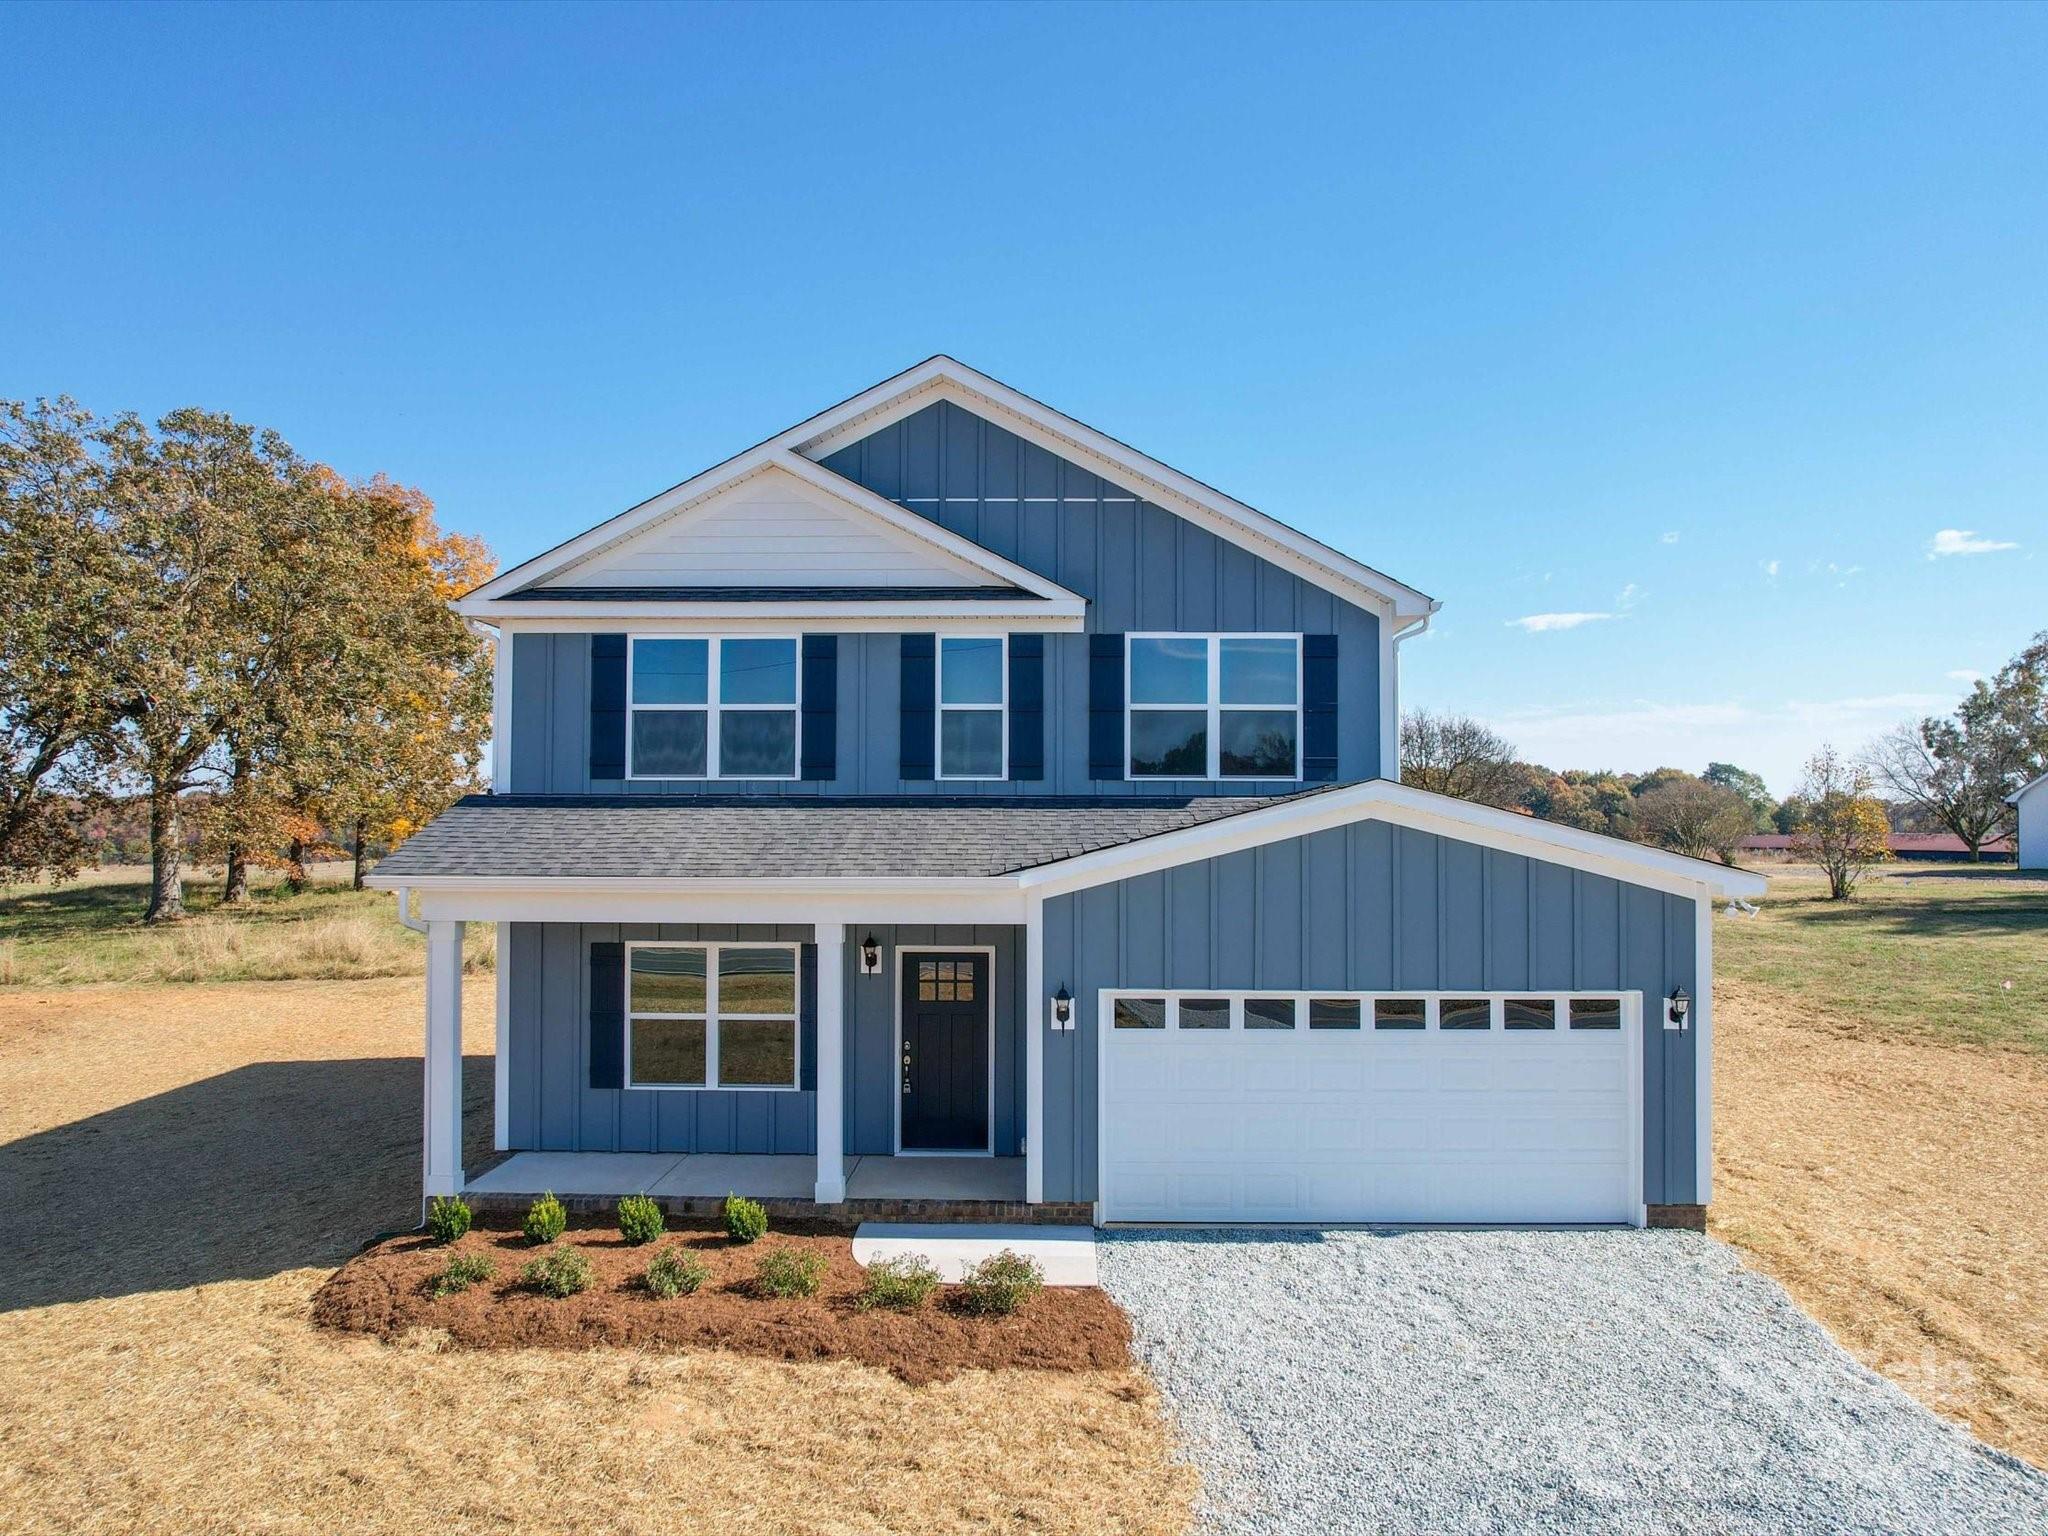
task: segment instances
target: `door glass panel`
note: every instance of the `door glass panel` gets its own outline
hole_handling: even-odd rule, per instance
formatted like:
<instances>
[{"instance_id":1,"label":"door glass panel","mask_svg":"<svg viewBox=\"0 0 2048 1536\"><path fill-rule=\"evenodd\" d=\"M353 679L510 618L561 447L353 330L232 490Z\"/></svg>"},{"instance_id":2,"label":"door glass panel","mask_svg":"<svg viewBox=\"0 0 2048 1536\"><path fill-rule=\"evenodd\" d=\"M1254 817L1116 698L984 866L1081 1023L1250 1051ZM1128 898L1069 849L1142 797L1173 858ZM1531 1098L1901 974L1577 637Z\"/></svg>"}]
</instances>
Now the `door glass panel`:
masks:
<instances>
[{"instance_id":1,"label":"door glass panel","mask_svg":"<svg viewBox=\"0 0 2048 1536\"><path fill-rule=\"evenodd\" d=\"M1292 777L1296 774L1295 759L1297 717L1293 711L1224 710L1220 717L1220 772L1227 777Z\"/></svg>"},{"instance_id":2,"label":"door glass panel","mask_svg":"<svg viewBox=\"0 0 2048 1536\"><path fill-rule=\"evenodd\" d=\"M721 642L720 680L721 702L728 704L794 704L797 699L797 648L794 639L726 639Z\"/></svg>"},{"instance_id":3,"label":"door glass panel","mask_svg":"<svg viewBox=\"0 0 2048 1536\"><path fill-rule=\"evenodd\" d=\"M1181 999L1177 1005L1178 1027L1184 1030L1206 1030L1227 1029L1229 1025L1229 1001L1225 998Z\"/></svg>"},{"instance_id":4,"label":"door glass panel","mask_svg":"<svg viewBox=\"0 0 2048 1536\"><path fill-rule=\"evenodd\" d=\"M1361 1003L1355 999L1311 999L1309 1006L1309 1029L1339 1029L1358 1030L1361 1024Z\"/></svg>"},{"instance_id":5,"label":"door glass panel","mask_svg":"<svg viewBox=\"0 0 2048 1536\"><path fill-rule=\"evenodd\" d=\"M1113 1027L1117 1029L1163 1029L1165 1024L1166 1005L1163 998L1117 998L1113 1010Z\"/></svg>"},{"instance_id":6,"label":"door glass panel","mask_svg":"<svg viewBox=\"0 0 2048 1536\"><path fill-rule=\"evenodd\" d=\"M724 948L719 954L720 1013L795 1014L797 1010L794 952L785 948Z\"/></svg>"},{"instance_id":7,"label":"door glass panel","mask_svg":"<svg viewBox=\"0 0 2048 1536\"><path fill-rule=\"evenodd\" d=\"M941 642L942 656L940 702L946 704L1001 704L1003 696L1002 664L1003 658L1003 641L989 638L944 638Z\"/></svg>"},{"instance_id":8,"label":"door glass panel","mask_svg":"<svg viewBox=\"0 0 2048 1536\"><path fill-rule=\"evenodd\" d=\"M640 710L632 711L632 773L641 776L703 776L706 771L706 710Z\"/></svg>"},{"instance_id":9,"label":"door glass panel","mask_svg":"<svg viewBox=\"0 0 2048 1536\"><path fill-rule=\"evenodd\" d=\"M689 1020L663 1019L635 1019L631 1026L630 1080L637 1086L702 1086L705 1081L706 1048L706 1022L702 1018Z\"/></svg>"},{"instance_id":10,"label":"door glass panel","mask_svg":"<svg viewBox=\"0 0 2048 1536\"><path fill-rule=\"evenodd\" d=\"M1225 705L1242 704L1295 704L1297 695L1297 641L1291 637L1222 639L1219 643L1220 702Z\"/></svg>"},{"instance_id":11,"label":"door glass panel","mask_svg":"<svg viewBox=\"0 0 2048 1536\"><path fill-rule=\"evenodd\" d=\"M632 641L632 704L703 704L707 702L708 658L709 642L703 639L641 639Z\"/></svg>"},{"instance_id":12,"label":"door glass panel","mask_svg":"<svg viewBox=\"0 0 2048 1536\"><path fill-rule=\"evenodd\" d=\"M707 1006L706 951L700 948L636 948L631 951L630 1011L637 1013L704 1013Z\"/></svg>"},{"instance_id":13,"label":"door glass panel","mask_svg":"<svg viewBox=\"0 0 2048 1536\"><path fill-rule=\"evenodd\" d=\"M1244 1005L1244 1024L1246 1029L1273 1029L1290 1030L1296 1027L1296 1006L1294 1000L1281 998L1246 998Z\"/></svg>"},{"instance_id":14,"label":"door glass panel","mask_svg":"<svg viewBox=\"0 0 2048 1536\"><path fill-rule=\"evenodd\" d=\"M1207 712L1202 710L1135 710L1129 713L1131 753L1130 771L1133 775L1193 778L1207 778L1208 770Z\"/></svg>"},{"instance_id":15,"label":"door glass panel","mask_svg":"<svg viewBox=\"0 0 2048 1536\"><path fill-rule=\"evenodd\" d=\"M772 710L768 711L721 711L720 777L789 777L795 773L796 712Z\"/></svg>"},{"instance_id":16,"label":"door glass panel","mask_svg":"<svg viewBox=\"0 0 2048 1536\"><path fill-rule=\"evenodd\" d=\"M1171 636L1151 638L1135 638L1129 641L1131 702L1162 704L1206 704L1208 700L1208 642L1205 636Z\"/></svg>"},{"instance_id":17,"label":"door glass panel","mask_svg":"<svg viewBox=\"0 0 2048 1536\"><path fill-rule=\"evenodd\" d=\"M1441 1030L1485 1030L1491 1028L1491 1012L1489 1000L1483 999L1446 999L1440 1003L1439 1025Z\"/></svg>"}]
</instances>

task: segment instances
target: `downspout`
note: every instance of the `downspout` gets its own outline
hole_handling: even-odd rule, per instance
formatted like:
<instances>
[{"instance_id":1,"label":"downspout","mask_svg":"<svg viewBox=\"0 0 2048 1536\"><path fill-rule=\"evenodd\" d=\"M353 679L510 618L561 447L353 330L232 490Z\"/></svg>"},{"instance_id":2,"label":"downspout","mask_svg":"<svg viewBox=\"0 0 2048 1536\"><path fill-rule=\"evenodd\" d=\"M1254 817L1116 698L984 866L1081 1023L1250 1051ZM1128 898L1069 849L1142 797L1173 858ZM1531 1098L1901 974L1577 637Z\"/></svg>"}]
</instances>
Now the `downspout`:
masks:
<instances>
[{"instance_id":1,"label":"downspout","mask_svg":"<svg viewBox=\"0 0 2048 1536\"><path fill-rule=\"evenodd\" d=\"M1399 694L1399 646L1405 641L1427 631L1437 609L1433 606L1423 616L1420 622L1393 633L1391 647L1393 662L1390 688L1392 696L1392 739L1391 750L1393 773L1381 775L1400 783L1400 746L1401 714ZM1383 771L1385 766L1383 753Z\"/></svg>"},{"instance_id":2,"label":"downspout","mask_svg":"<svg viewBox=\"0 0 2048 1536\"><path fill-rule=\"evenodd\" d=\"M425 935L428 931L428 922L411 914L411 887L398 887L395 892L397 904L397 917L403 927Z\"/></svg>"}]
</instances>

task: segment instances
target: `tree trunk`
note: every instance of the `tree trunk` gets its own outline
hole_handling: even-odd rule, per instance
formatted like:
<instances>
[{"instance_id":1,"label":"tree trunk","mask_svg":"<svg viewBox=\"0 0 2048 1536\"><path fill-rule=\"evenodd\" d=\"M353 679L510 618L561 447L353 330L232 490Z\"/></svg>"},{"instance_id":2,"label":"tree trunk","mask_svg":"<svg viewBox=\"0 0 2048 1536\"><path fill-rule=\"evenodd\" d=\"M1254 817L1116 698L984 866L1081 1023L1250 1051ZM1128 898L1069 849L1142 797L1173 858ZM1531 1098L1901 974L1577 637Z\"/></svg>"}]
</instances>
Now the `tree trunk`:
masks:
<instances>
[{"instance_id":1,"label":"tree trunk","mask_svg":"<svg viewBox=\"0 0 2048 1536\"><path fill-rule=\"evenodd\" d=\"M159 782L151 786L149 823L152 877L150 902L144 920L150 924L181 920L185 915L182 899L182 833L177 793Z\"/></svg>"},{"instance_id":2,"label":"tree trunk","mask_svg":"<svg viewBox=\"0 0 2048 1536\"><path fill-rule=\"evenodd\" d=\"M1968 844L1968 863L1978 863L1981 859L1981 843L1971 840Z\"/></svg>"},{"instance_id":3,"label":"tree trunk","mask_svg":"<svg viewBox=\"0 0 2048 1536\"><path fill-rule=\"evenodd\" d=\"M358 818L353 825L352 850L353 864L352 889L359 891L364 889L366 869L365 862L365 828L363 818Z\"/></svg>"},{"instance_id":4,"label":"tree trunk","mask_svg":"<svg viewBox=\"0 0 2048 1536\"><path fill-rule=\"evenodd\" d=\"M247 852L239 842L228 845L225 857L226 874L222 902L223 906L229 906L246 904L250 898Z\"/></svg>"},{"instance_id":5,"label":"tree trunk","mask_svg":"<svg viewBox=\"0 0 2048 1536\"><path fill-rule=\"evenodd\" d=\"M287 884L294 893L301 893L307 888L309 881L305 865L306 843L302 838L295 837L289 842Z\"/></svg>"}]
</instances>

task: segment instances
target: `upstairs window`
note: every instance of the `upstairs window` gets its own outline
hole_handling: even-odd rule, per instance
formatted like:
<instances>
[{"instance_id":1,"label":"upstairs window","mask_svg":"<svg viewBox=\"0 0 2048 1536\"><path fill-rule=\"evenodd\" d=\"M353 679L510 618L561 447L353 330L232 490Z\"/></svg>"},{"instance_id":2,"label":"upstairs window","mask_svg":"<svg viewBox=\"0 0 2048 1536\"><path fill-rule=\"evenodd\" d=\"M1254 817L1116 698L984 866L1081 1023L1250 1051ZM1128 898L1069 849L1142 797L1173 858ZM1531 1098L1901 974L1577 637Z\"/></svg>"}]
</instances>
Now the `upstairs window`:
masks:
<instances>
[{"instance_id":1,"label":"upstairs window","mask_svg":"<svg viewBox=\"0 0 2048 1536\"><path fill-rule=\"evenodd\" d=\"M1241 633L1237 635L1135 634L1127 642L1127 771L1132 778L1213 779L1297 779L1300 774L1301 636Z\"/></svg>"},{"instance_id":2,"label":"upstairs window","mask_svg":"<svg viewBox=\"0 0 2048 1536\"><path fill-rule=\"evenodd\" d=\"M1004 779L1007 774L1007 685L1006 640L1002 637L941 636L938 643L937 776L942 779Z\"/></svg>"},{"instance_id":3,"label":"upstairs window","mask_svg":"<svg viewBox=\"0 0 2048 1536\"><path fill-rule=\"evenodd\" d=\"M632 637L629 649L629 778L680 778L789 779L797 776L799 679L798 644L796 637L648 637Z\"/></svg>"}]
</instances>

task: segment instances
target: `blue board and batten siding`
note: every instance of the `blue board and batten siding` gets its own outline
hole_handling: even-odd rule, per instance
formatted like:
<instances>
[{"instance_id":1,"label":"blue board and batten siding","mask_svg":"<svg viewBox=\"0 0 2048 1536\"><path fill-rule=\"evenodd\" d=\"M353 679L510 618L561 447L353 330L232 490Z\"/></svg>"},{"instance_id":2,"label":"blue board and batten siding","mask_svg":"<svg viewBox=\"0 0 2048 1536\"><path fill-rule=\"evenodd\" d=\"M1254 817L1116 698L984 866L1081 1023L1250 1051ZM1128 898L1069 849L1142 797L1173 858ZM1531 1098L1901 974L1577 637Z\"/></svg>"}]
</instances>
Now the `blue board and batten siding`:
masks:
<instances>
[{"instance_id":1,"label":"blue board and batten siding","mask_svg":"<svg viewBox=\"0 0 2048 1536\"><path fill-rule=\"evenodd\" d=\"M1378 617L949 403L941 402L829 456L825 466L1088 598L1086 633L1047 635L1044 679L1045 767L1043 778L984 782L911 780L900 774L900 641L893 633L847 633L839 639L836 776L815 781L632 781L592 778L590 763L590 635L577 633L517 633L512 666L511 791L527 793L729 793L757 788L783 793L889 794L943 789L950 794L1268 793L1287 786L1255 780L1131 782L1091 778L1088 735L1089 635L1156 631L1332 634L1338 642L1337 779L1364 780L1380 773L1380 650Z\"/></svg>"},{"instance_id":2,"label":"blue board and batten siding","mask_svg":"<svg viewBox=\"0 0 2048 1536\"><path fill-rule=\"evenodd\" d=\"M1130 987L1305 990L1636 990L1644 994L1644 1199L1650 1203L1695 1204L1696 1033L1662 1030L1658 1001L1676 985L1696 994L1694 904L1686 898L1459 841L1368 821L1055 897L1044 908L1044 977L1048 992L1065 984L1079 1001L1075 1030L1047 1034L1045 1058L1045 1199L1092 1201L1097 1197L1097 993Z\"/></svg>"},{"instance_id":3,"label":"blue board and batten siding","mask_svg":"<svg viewBox=\"0 0 2048 1536\"><path fill-rule=\"evenodd\" d=\"M589 1087L593 1003L590 958L594 944L642 941L774 941L808 943L812 931L805 925L634 925L517 923L510 925L508 1095L510 1146L526 1150L808 1154L816 1151L814 1090L650 1090ZM994 946L996 972L994 1124L996 1155L1018 1155L1023 1116L1022 957L1019 930L1010 926L869 927L882 947L882 965L874 977L858 974L858 946L848 945L845 996L846 1152L888 1156L894 1149L896 958L897 946ZM815 1082L815 1010L807 1006L800 1047L805 1084Z\"/></svg>"}]
</instances>

